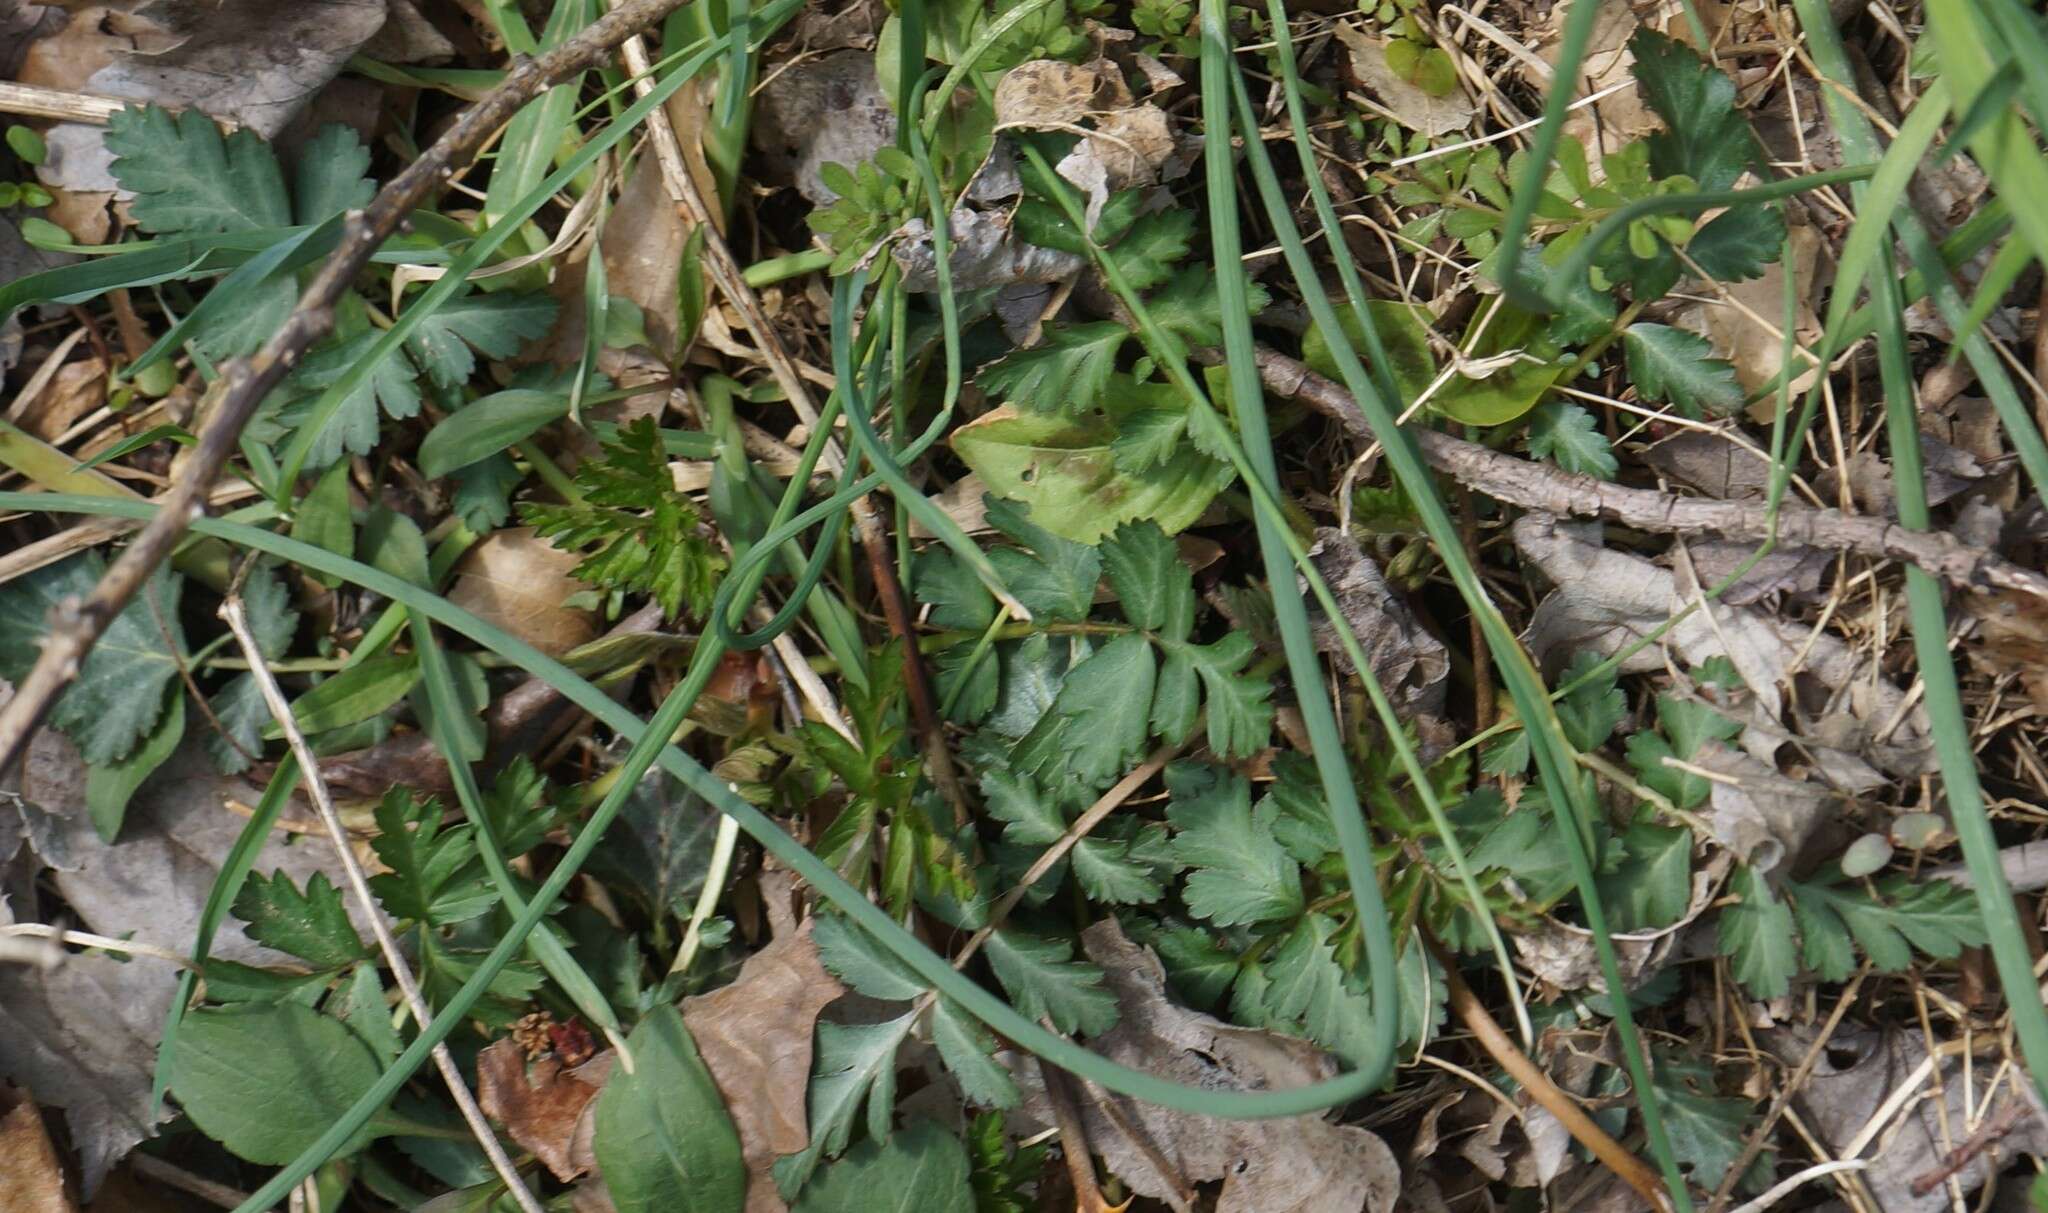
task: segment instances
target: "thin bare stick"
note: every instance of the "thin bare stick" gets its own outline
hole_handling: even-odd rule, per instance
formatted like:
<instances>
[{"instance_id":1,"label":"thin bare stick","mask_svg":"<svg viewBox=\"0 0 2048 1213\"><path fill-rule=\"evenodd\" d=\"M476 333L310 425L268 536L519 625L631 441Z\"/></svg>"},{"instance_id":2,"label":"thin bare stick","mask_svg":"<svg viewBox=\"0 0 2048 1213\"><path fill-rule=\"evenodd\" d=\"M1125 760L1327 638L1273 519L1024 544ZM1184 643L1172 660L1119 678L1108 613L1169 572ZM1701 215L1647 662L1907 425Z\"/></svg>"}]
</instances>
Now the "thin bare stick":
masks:
<instances>
[{"instance_id":1,"label":"thin bare stick","mask_svg":"<svg viewBox=\"0 0 2048 1213\"><path fill-rule=\"evenodd\" d=\"M434 1017L369 886L320 772L319 760L305 740L249 626L237 583L233 586L219 611L249 661L251 674L300 767L302 778L340 861L350 893L369 922L381 952L415 1021L424 1028ZM434 1046L432 1057L473 1136L524 1213L544 1213L542 1206L528 1189L485 1118L445 1043Z\"/></svg>"},{"instance_id":2,"label":"thin bare stick","mask_svg":"<svg viewBox=\"0 0 2048 1213\"><path fill-rule=\"evenodd\" d=\"M1519 458L1424 427L1407 430L1427 463L1459 482L1508 504L1560 516L1601 517L1656 534L1715 532L1729 539L1763 541L1772 533L1765 503L1682 497L1653 490L1631 488ZM2048 576L2024 568L1942 531L1911 531L1879 517L1859 517L1788 501L1780 504L1775 531L1780 545L1801 545L1911 563L1956 586L2014 589L2048 600ZM1261 347L1256 357L1263 381L1274 395L1300 400L1364 439L1377 438L1347 389L1286 355Z\"/></svg>"},{"instance_id":3,"label":"thin bare stick","mask_svg":"<svg viewBox=\"0 0 2048 1213\"><path fill-rule=\"evenodd\" d=\"M0 81L0 112L41 119L78 122L97 125L106 123L113 114L134 103L130 100L9 82Z\"/></svg>"},{"instance_id":4,"label":"thin bare stick","mask_svg":"<svg viewBox=\"0 0 2048 1213\"><path fill-rule=\"evenodd\" d=\"M1570 1134L1649 1203L1649 1207L1660 1210L1669 1208L1660 1177L1650 1166L1631 1153L1590 1118L1573 1098L1556 1085L1507 1035L1465 983L1454 962L1432 939L1429 944L1446 973L1449 1007L1497 1063L1528 1092L1533 1101L1557 1118Z\"/></svg>"},{"instance_id":5,"label":"thin bare stick","mask_svg":"<svg viewBox=\"0 0 2048 1213\"><path fill-rule=\"evenodd\" d=\"M56 607L38 661L0 712L0 772L10 770L62 691L76 676L85 657L139 589L168 556L205 503L207 492L238 448L239 437L260 404L313 344L333 329L335 306L376 251L447 176L534 96L560 80L601 63L614 46L679 7L684 0L626 0L562 46L539 57L515 59L502 82L469 108L427 151L381 189L367 208L347 214L336 250L305 289L291 314L254 357L229 361L199 408L205 422L154 516L83 600L67 600Z\"/></svg>"}]
</instances>

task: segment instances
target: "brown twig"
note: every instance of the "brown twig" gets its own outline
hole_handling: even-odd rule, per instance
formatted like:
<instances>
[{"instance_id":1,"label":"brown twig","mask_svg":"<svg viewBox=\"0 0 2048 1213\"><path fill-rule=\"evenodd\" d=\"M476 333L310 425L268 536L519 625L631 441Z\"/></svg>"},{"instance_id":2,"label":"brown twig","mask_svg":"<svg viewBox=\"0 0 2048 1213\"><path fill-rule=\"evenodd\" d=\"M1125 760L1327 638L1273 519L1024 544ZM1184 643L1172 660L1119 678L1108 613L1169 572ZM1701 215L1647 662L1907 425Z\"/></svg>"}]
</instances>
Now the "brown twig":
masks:
<instances>
[{"instance_id":1,"label":"brown twig","mask_svg":"<svg viewBox=\"0 0 2048 1213\"><path fill-rule=\"evenodd\" d=\"M1682 497L1654 490L1630 488L1523 459L1422 427L1407 430L1430 466L1495 499L1530 510L1562 516L1601 517L1651 533L1717 533L1730 539L1763 541L1772 531L1764 503ZM1958 587L2013 589L2048 600L2048 578L1941 531L1911 531L1880 517L1858 517L1788 501L1779 506L1775 532L1780 544L1807 546L1911 563ZM1264 385L1277 396L1298 399L1363 438L1376 438L1362 411L1345 388L1281 353L1261 348L1256 356Z\"/></svg>"},{"instance_id":2,"label":"brown twig","mask_svg":"<svg viewBox=\"0 0 2048 1213\"><path fill-rule=\"evenodd\" d=\"M59 604L37 662L0 713L0 773L11 768L65 686L74 679L86 655L152 573L166 559L204 504L206 493L238 448L239 437L258 407L313 344L333 328L335 306L376 251L433 190L527 102L558 81L599 64L622 41L679 7L684 0L626 0L560 47L537 58L516 58L502 82L468 109L426 152L380 190L367 208L347 214L338 246L305 290L285 323L253 357L228 362L202 406L205 421L194 447L160 502L159 510L84 600Z\"/></svg>"},{"instance_id":3,"label":"brown twig","mask_svg":"<svg viewBox=\"0 0 2048 1213\"><path fill-rule=\"evenodd\" d=\"M2015 1129L2029 1111L2024 1101L2015 1099L2008 1103L2001 1112L1985 1121L1969 1138L1946 1154L1939 1165L1913 1179L1909 1187L1916 1196L1925 1196L1959 1172L1973 1160Z\"/></svg>"},{"instance_id":4,"label":"brown twig","mask_svg":"<svg viewBox=\"0 0 2048 1213\"><path fill-rule=\"evenodd\" d=\"M1557 1118L1570 1134L1647 1201L1650 1208L1662 1210L1668 1207L1662 1181L1654 1170L1599 1127L1570 1095L1563 1091L1503 1031L1459 974L1455 961L1432 940L1428 942L1446 974L1449 1007L1497 1063L1528 1092L1533 1101Z\"/></svg>"}]
</instances>

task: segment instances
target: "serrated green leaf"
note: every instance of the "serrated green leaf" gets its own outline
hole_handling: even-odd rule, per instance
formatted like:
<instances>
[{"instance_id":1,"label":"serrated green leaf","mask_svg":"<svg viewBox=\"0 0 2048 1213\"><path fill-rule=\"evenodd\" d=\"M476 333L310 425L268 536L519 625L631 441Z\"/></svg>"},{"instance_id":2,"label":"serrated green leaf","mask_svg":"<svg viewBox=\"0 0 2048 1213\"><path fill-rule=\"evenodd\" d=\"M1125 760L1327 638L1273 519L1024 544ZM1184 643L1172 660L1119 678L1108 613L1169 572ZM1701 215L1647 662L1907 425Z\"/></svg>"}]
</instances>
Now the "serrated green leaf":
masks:
<instances>
[{"instance_id":1,"label":"serrated green leaf","mask_svg":"<svg viewBox=\"0 0 2048 1213\"><path fill-rule=\"evenodd\" d=\"M1791 978L1798 972L1798 960L1794 950L1792 911L1773 895L1762 876L1746 865L1737 864L1730 885L1739 902L1721 909L1718 927L1718 950L1731 958L1735 977L1754 998L1779 998L1789 992Z\"/></svg>"},{"instance_id":2,"label":"serrated green leaf","mask_svg":"<svg viewBox=\"0 0 2048 1213\"><path fill-rule=\"evenodd\" d=\"M336 214L366 206L375 194L376 184L366 176L370 166L370 152L353 129L337 122L322 126L296 153L293 186L293 210L299 225L316 225Z\"/></svg>"},{"instance_id":3,"label":"serrated green leaf","mask_svg":"<svg viewBox=\"0 0 2048 1213\"><path fill-rule=\"evenodd\" d=\"M930 985L885 950L863 929L841 914L820 914L813 919L813 940L822 964L851 988L871 998L900 1002L912 1000L925 992Z\"/></svg>"},{"instance_id":4,"label":"serrated green leaf","mask_svg":"<svg viewBox=\"0 0 2048 1213\"><path fill-rule=\"evenodd\" d=\"M1602 746L1627 714L1627 700L1617 685L1615 672L1611 667L1603 677L1590 680L1557 700L1556 711L1568 741L1581 752L1595 750ZM1567 685L1578 681L1603 661L1599 654L1582 652L1576 655L1560 680Z\"/></svg>"},{"instance_id":5,"label":"serrated green leaf","mask_svg":"<svg viewBox=\"0 0 2048 1213\"><path fill-rule=\"evenodd\" d=\"M1248 757L1264 746L1272 729L1271 681L1241 674L1255 652L1255 643L1246 632L1235 631L1207 646L1172 641L1164 644L1170 663L1183 662L1192 667L1202 684L1207 715L1207 735L1211 749L1221 757Z\"/></svg>"},{"instance_id":6,"label":"serrated green leaf","mask_svg":"<svg viewBox=\"0 0 2048 1213\"><path fill-rule=\"evenodd\" d=\"M1058 841L1064 834L1067 823L1064 815L1028 775L992 768L981 775L980 784L986 808L990 815L1006 823L1003 836L1006 841L1017 845L1043 847Z\"/></svg>"},{"instance_id":7,"label":"serrated green leaf","mask_svg":"<svg viewBox=\"0 0 2048 1213\"><path fill-rule=\"evenodd\" d=\"M1189 253L1197 215L1193 210L1177 208L1142 216L1131 224L1126 234L1108 249L1109 258L1136 291L1148 290L1169 278L1172 265L1185 258ZM1097 227L1106 225L1108 218L1105 207L1105 217ZM1140 191L1131 191L1132 196L1142 196ZM1071 251L1081 253L1086 251L1077 247Z\"/></svg>"},{"instance_id":8,"label":"serrated green leaf","mask_svg":"<svg viewBox=\"0 0 2048 1213\"><path fill-rule=\"evenodd\" d=\"M1652 164L1660 177L1682 175L1692 178L1701 191L1725 190L1760 160L1758 145L1738 105L1734 81L1708 64L1691 48L1644 25L1630 39L1634 75L1644 99L1665 123L1667 129L1647 139Z\"/></svg>"},{"instance_id":9,"label":"serrated green leaf","mask_svg":"<svg viewBox=\"0 0 2048 1213\"><path fill-rule=\"evenodd\" d=\"M934 1004L930 1021L933 1041L948 1071L955 1079L969 1102L981 1106L1011 1109L1021 1103L1021 1095L1009 1072L992 1056L997 1046L994 1038L983 1025L949 999L941 997Z\"/></svg>"},{"instance_id":10,"label":"serrated green leaf","mask_svg":"<svg viewBox=\"0 0 2048 1213\"><path fill-rule=\"evenodd\" d=\"M1612 927L1618 931L1644 931L1670 926L1683 915L1691 900L1691 831L1685 828L1642 823L1631 826L1615 839L1622 852L1621 861L1598 877L1599 893Z\"/></svg>"},{"instance_id":11,"label":"serrated green leaf","mask_svg":"<svg viewBox=\"0 0 2048 1213\"><path fill-rule=\"evenodd\" d=\"M1215 347L1223 342L1222 320L1213 272L1205 265L1191 265L1176 272L1168 284L1146 301L1148 310L1156 324L1191 347ZM1271 303L1268 294L1255 283L1248 283L1247 306L1254 315L1263 310Z\"/></svg>"},{"instance_id":12,"label":"serrated green leaf","mask_svg":"<svg viewBox=\"0 0 2048 1213\"><path fill-rule=\"evenodd\" d=\"M1132 634L1111 639L1068 673L1051 707L1019 746L1015 756L1019 769L1036 775L1054 788L1072 785L1092 790L1120 776L1145 748L1157 666L1151 647L1142 636Z\"/></svg>"},{"instance_id":13,"label":"serrated green leaf","mask_svg":"<svg viewBox=\"0 0 2048 1213\"><path fill-rule=\"evenodd\" d=\"M1639 393L1647 400L1671 402L1686 416L1697 417L1728 414L1739 408L1744 398L1732 364L1713 356L1712 346L1701 336L1665 325L1642 323L1631 325L1622 335L1628 373Z\"/></svg>"},{"instance_id":14,"label":"serrated green leaf","mask_svg":"<svg viewBox=\"0 0 2048 1213\"><path fill-rule=\"evenodd\" d=\"M1195 603L1192 573L1180 558L1178 546L1153 522L1125 523L1099 545L1101 563L1117 593L1123 615L1132 625L1168 641L1184 641L1192 627Z\"/></svg>"},{"instance_id":15,"label":"serrated green leaf","mask_svg":"<svg viewBox=\"0 0 2048 1213\"><path fill-rule=\"evenodd\" d=\"M1679 1162L1690 1167L1695 1180L1702 1188L1714 1189L1745 1149L1755 1107L1748 1100L1697 1093L1682 1083L1662 1081L1669 1064L1660 1064L1657 1070L1660 1080L1656 1083L1659 1105L1665 1116L1672 1152Z\"/></svg>"},{"instance_id":16,"label":"serrated green leaf","mask_svg":"<svg viewBox=\"0 0 2048 1213\"><path fill-rule=\"evenodd\" d=\"M1116 467L1122 471L1134 474L1143 473L1169 461L1181 448L1188 436L1188 415L1185 410L1167 409L1145 409L1130 414L1123 419L1110 448Z\"/></svg>"},{"instance_id":17,"label":"serrated green leaf","mask_svg":"<svg viewBox=\"0 0 2048 1213\"><path fill-rule=\"evenodd\" d=\"M1687 243L1685 251L1704 274L1718 281L1733 282L1761 276L1767 266L1777 261L1782 251L1785 230L1780 211L1772 204L1750 204L1731 208L1707 223Z\"/></svg>"},{"instance_id":18,"label":"serrated green leaf","mask_svg":"<svg viewBox=\"0 0 2048 1213\"><path fill-rule=\"evenodd\" d=\"M1194 764L1177 763L1167 769L1166 782L1173 799L1166 816L1174 831L1171 852L1175 861L1193 869L1186 878L1184 896L1190 913L1222 927L1297 917L1304 905L1299 868L1272 835L1271 813L1253 814L1247 784L1240 775Z\"/></svg>"},{"instance_id":19,"label":"serrated green leaf","mask_svg":"<svg viewBox=\"0 0 2048 1213\"><path fill-rule=\"evenodd\" d=\"M612 1204L621 1213L732 1213L745 1205L747 1171L737 1130L679 1012L665 1004L644 1017L626 1041L635 1062L630 1070L621 1065L605 1084L596 1101L592 1145Z\"/></svg>"},{"instance_id":20,"label":"serrated green leaf","mask_svg":"<svg viewBox=\"0 0 2048 1213\"><path fill-rule=\"evenodd\" d=\"M1657 710L1661 735L1643 732L1630 737L1626 746L1629 762L1645 785L1669 799L1680 809L1691 809L1705 802L1711 790L1710 782L1703 777L1665 763L1667 756L1689 763L1706 742L1730 739L1741 731L1741 725L1702 703L1664 692L1657 696Z\"/></svg>"},{"instance_id":21,"label":"serrated green leaf","mask_svg":"<svg viewBox=\"0 0 2048 1213\"><path fill-rule=\"evenodd\" d=\"M1879 971L1900 972L1910 967L1914 948L1936 959L1952 959L1965 947L1982 945L1987 938L1971 892L1939 880L1913 884L1899 878L1879 884L1890 904L1853 883L1786 882L1798 914L1808 962L1823 980L1844 981L1855 969L1848 942L1852 938Z\"/></svg>"},{"instance_id":22,"label":"serrated green leaf","mask_svg":"<svg viewBox=\"0 0 2048 1213\"><path fill-rule=\"evenodd\" d=\"M84 797L89 817L103 842L114 843L131 799L144 782L174 754L184 735L186 714L183 687L175 686L161 697L164 707L155 725L131 751L116 760L88 767Z\"/></svg>"},{"instance_id":23,"label":"serrated green leaf","mask_svg":"<svg viewBox=\"0 0 2048 1213\"><path fill-rule=\"evenodd\" d=\"M370 878L370 885L385 909L394 916L441 926L467 921L488 912L499 898L487 884L474 845L471 826L466 823L442 828L443 809L437 799L417 801L401 787L386 794L373 814L379 832L371 847L389 871Z\"/></svg>"},{"instance_id":24,"label":"serrated green leaf","mask_svg":"<svg viewBox=\"0 0 2048 1213\"><path fill-rule=\"evenodd\" d=\"M1108 321L1054 328L1040 346L1017 351L978 372L977 383L991 396L1033 412L1071 417L1087 413L1098 405L1114 371L1116 355L1129 335L1124 326Z\"/></svg>"},{"instance_id":25,"label":"serrated green leaf","mask_svg":"<svg viewBox=\"0 0 2048 1213\"><path fill-rule=\"evenodd\" d=\"M1609 443L1592 414L1581 405L1562 401L1553 401L1539 406L1529 414L1527 442L1530 453L1537 458L1548 459L1564 470L1611 480L1618 474L1619 466Z\"/></svg>"},{"instance_id":26,"label":"serrated green leaf","mask_svg":"<svg viewBox=\"0 0 2048 1213\"><path fill-rule=\"evenodd\" d=\"M223 138L212 120L195 107L174 115L160 107L128 107L109 117L105 139L115 181L135 195L129 207L139 227L160 235L284 228L292 223L282 172L268 145L247 128Z\"/></svg>"},{"instance_id":27,"label":"serrated green leaf","mask_svg":"<svg viewBox=\"0 0 2048 1213\"><path fill-rule=\"evenodd\" d=\"M416 370L403 350L393 350L345 397L312 442L307 455L307 468L327 467L347 454L366 454L376 445L379 430L378 409L395 419L407 419L419 413L420 401ZM280 389L279 398L287 401L278 408L266 441L307 424L321 393L344 377L355 363L367 355L379 336L374 332L365 332L316 350L301 361Z\"/></svg>"},{"instance_id":28,"label":"serrated green leaf","mask_svg":"<svg viewBox=\"0 0 2048 1213\"><path fill-rule=\"evenodd\" d=\"M247 924L246 933L256 941L299 958L320 969L337 969L371 955L350 921L339 890L321 873L313 873L302 893L282 869L266 880L260 872L251 872L233 902L232 913Z\"/></svg>"},{"instance_id":29,"label":"serrated green leaf","mask_svg":"<svg viewBox=\"0 0 2048 1213\"><path fill-rule=\"evenodd\" d=\"M839 1161L824 1168L792 1207L792 1213L921 1213L954 1209L964 1213L975 1208L968 1154L960 1142L931 1121L919 1119L883 1140L863 1141Z\"/></svg>"},{"instance_id":30,"label":"serrated green leaf","mask_svg":"<svg viewBox=\"0 0 2048 1213\"><path fill-rule=\"evenodd\" d=\"M177 677L184 641L178 606L183 579L160 571L103 633L50 713L50 722L76 744L89 766L105 766L129 755L156 727L166 708L165 691ZM106 567L97 554L88 552L0 584L0 677L18 683L35 664L52 617L67 601L88 596Z\"/></svg>"},{"instance_id":31,"label":"serrated green leaf","mask_svg":"<svg viewBox=\"0 0 2048 1213\"><path fill-rule=\"evenodd\" d=\"M1095 835L1080 839L1069 853L1072 873L1085 894L1096 901L1125 905L1151 904L1163 895L1164 887L1156 865L1138 851L1147 842L1163 850L1165 840L1164 831L1155 826L1134 842Z\"/></svg>"},{"instance_id":32,"label":"serrated green leaf","mask_svg":"<svg viewBox=\"0 0 2048 1213\"><path fill-rule=\"evenodd\" d=\"M1036 935L1012 927L993 931L983 946L991 968L1018 1010L1031 1019L1049 1018L1059 1032L1096 1036L1114 1026L1119 1014L1115 997L1102 983L1102 969L1092 964L1071 959L1074 945L1067 941Z\"/></svg>"},{"instance_id":33,"label":"serrated green leaf","mask_svg":"<svg viewBox=\"0 0 2048 1213\"><path fill-rule=\"evenodd\" d=\"M985 495L985 521L1003 535L1032 550L1030 555L1013 549L996 548L987 555L1013 594L1035 617L1072 622L1085 621L1092 606L1094 593L1102 574L1101 558L1095 548L1063 537L1039 525L1033 511L1028 511L1016 502Z\"/></svg>"},{"instance_id":34,"label":"serrated green leaf","mask_svg":"<svg viewBox=\"0 0 2048 1213\"><path fill-rule=\"evenodd\" d=\"M822 1159L844 1151L864 1101L869 1107L868 1124L871 1138L886 1138L894 1103L896 1053L916 1019L916 1013L907 1013L895 1019L875 1024L841 1025L821 1020L817 1025L812 1075L806 1099L810 1140L804 1151L780 1158L772 1169L777 1186L785 1201L794 1197L806 1184Z\"/></svg>"},{"instance_id":35,"label":"serrated green leaf","mask_svg":"<svg viewBox=\"0 0 2048 1213\"><path fill-rule=\"evenodd\" d=\"M515 355L524 342L543 336L553 324L558 304L546 294L471 293L439 306L406 337L405 347L426 373L440 386L452 388L466 384L476 369L471 347L488 357L502 359Z\"/></svg>"},{"instance_id":36,"label":"serrated green leaf","mask_svg":"<svg viewBox=\"0 0 2048 1213\"><path fill-rule=\"evenodd\" d=\"M245 672L232 677L208 700L212 719L201 735L202 743L216 768L223 774L234 775L248 769L263 747L262 728L272 719L254 674ZM216 722L220 730L210 727Z\"/></svg>"}]
</instances>

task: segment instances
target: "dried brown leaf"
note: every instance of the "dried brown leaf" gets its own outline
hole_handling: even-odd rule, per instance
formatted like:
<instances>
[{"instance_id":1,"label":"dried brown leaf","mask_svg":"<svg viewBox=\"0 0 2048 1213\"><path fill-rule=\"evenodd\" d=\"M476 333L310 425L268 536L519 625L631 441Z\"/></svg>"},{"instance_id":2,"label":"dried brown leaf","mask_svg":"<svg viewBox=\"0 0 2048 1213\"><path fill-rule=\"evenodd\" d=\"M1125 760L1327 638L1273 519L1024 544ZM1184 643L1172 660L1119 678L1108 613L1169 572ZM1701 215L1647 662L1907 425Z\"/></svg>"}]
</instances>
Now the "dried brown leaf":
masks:
<instances>
[{"instance_id":1,"label":"dried brown leaf","mask_svg":"<svg viewBox=\"0 0 2048 1213\"><path fill-rule=\"evenodd\" d=\"M1419 713L1437 717L1443 706L1450 664L1445 645L1418 623L1405 602L1388 587L1377 565L1348 534L1332 527L1317 530L1310 553L1379 681L1403 717ZM1342 646L1336 626L1320 609L1311 608L1311 622L1316 648L1330 655L1346 673L1356 673Z\"/></svg>"},{"instance_id":2,"label":"dried brown leaf","mask_svg":"<svg viewBox=\"0 0 2048 1213\"><path fill-rule=\"evenodd\" d=\"M551 655L559 655L588 641L597 633L591 613L563 606L564 599L587 588L571 574L581 558L536 537L531 527L495 531L473 547L457 565L448 600Z\"/></svg>"},{"instance_id":3,"label":"dried brown leaf","mask_svg":"<svg viewBox=\"0 0 2048 1213\"><path fill-rule=\"evenodd\" d=\"M75 1207L66 1190L62 1166L45 1128L40 1110L29 1094L0 1082L0 1204L10 1213L74 1213Z\"/></svg>"},{"instance_id":4,"label":"dried brown leaf","mask_svg":"<svg viewBox=\"0 0 2048 1213\"><path fill-rule=\"evenodd\" d=\"M1400 1170L1390 1150L1372 1133L1354 1126L1333 1124L1317 1116L1261 1121L1227 1121L1172 1110L1088 1088L1080 1101L1082 1119L1092 1145L1133 1191L1165 1202L1184 1213L1190 1206L1178 1180L1201 1183L1223 1180L1215 1213L1359 1213L1387 1213L1400 1191ZM1155 954L1127 939L1114 919L1092 925L1081 936L1087 956L1105 970L1105 983L1117 996L1120 1014L1118 1025L1090 1043L1106 1058L1171 1080L1222 1090L1280 1089L1322 1080L1336 1073L1336 1059L1302 1039L1237 1027L1175 1004L1166 994L1164 971ZM1017 1067L1032 1113L1049 1120L1048 1105L1034 1065ZM1176 1174L1162 1176L1155 1158Z\"/></svg>"},{"instance_id":5,"label":"dried brown leaf","mask_svg":"<svg viewBox=\"0 0 2048 1213\"><path fill-rule=\"evenodd\" d=\"M1466 129L1478 112L1461 85L1445 97L1437 97L1398 75L1386 62L1388 40L1367 35L1351 22L1339 21L1331 30L1347 50L1349 75L1369 91L1402 126L1432 137Z\"/></svg>"},{"instance_id":6,"label":"dried brown leaf","mask_svg":"<svg viewBox=\"0 0 2048 1213\"><path fill-rule=\"evenodd\" d=\"M505 1127L514 1142L533 1153L558 1180L571 1181L588 1172L595 1163L589 1147L595 1099L609 1073L613 1056L610 1051L576 1068L565 1068L557 1058L545 1057L528 1066L525 1050L515 1041L505 1037L485 1048L477 1057L478 1102L485 1114Z\"/></svg>"},{"instance_id":7,"label":"dried brown leaf","mask_svg":"<svg viewBox=\"0 0 2048 1213\"><path fill-rule=\"evenodd\" d=\"M821 964L808 924L798 931L783 933L745 962L736 981L712 993L685 999L681 1007L684 1019L737 1127L749 1173L746 1208L749 1213L781 1213L787 1208L777 1191L770 1169L779 1156L800 1152L809 1144L805 1099L811 1066L814 1021L822 1009L845 991Z\"/></svg>"}]
</instances>

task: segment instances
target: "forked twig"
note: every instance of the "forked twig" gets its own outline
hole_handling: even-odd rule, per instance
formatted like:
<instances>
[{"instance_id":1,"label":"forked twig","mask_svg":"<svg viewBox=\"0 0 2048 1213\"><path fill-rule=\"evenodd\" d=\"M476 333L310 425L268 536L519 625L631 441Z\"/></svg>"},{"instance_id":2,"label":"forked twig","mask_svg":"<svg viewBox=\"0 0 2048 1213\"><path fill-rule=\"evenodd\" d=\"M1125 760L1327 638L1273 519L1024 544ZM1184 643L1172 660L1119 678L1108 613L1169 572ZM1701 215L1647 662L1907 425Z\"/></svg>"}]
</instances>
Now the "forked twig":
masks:
<instances>
[{"instance_id":1,"label":"forked twig","mask_svg":"<svg viewBox=\"0 0 2048 1213\"><path fill-rule=\"evenodd\" d=\"M1733 540L1763 541L1771 535L1771 518L1764 503L1687 497L1619 485L1508 454L1418 425L1408 431L1426 462L1458 482L1508 504L1561 516L1601 517L1648 532L1666 534L1716 533ZM1776 514L1776 537L1781 544L1809 546L1913 564L1958 587L2013 589L2048 600L2048 577L1940 531L1914 531L1877 516L1853 516L1786 500ZM1263 383L1277 396L1298 399L1362 438L1376 438L1357 403L1343 386L1318 374L1298 360L1262 347L1256 356Z\"/></svg>"},{"instance_id":2,"label":"forked twig","mask_svg":"<svg viewBox=\"0 0 2048 1213\"><path fill-rule=\"evenodd\" d=\"M348 889L369 922L381 952L415 1021L424 1028L434 1017L372 892L339 818L315 754L305 740L248 624L237 580L219 611L249 662L250 673L298 763L309 794L342 865ZM489 1125L444 1042L435 1046L431 1054L462 1116L492 1166L525 1213L544 1213L543 1208L526 1186Z\"/></svg>"},{"instance_id":3,"label":"forked twig","mask_svg":"<svg viewBox=\"0 0 2048 1213\"><path fill-rule=\"evenodd\" d=\"M65 686L75 678L87 654L153 572L167 559L190 523L202 511L207 492L237 450L239 437L261 403L313 344L333 328L335 306L376 251L428 194L528 101L558 81L599 64L614 46L682 5L683 0L625 0L559 48L536 58L516 58L504 80L468 109L427 151L381 189L367 208L346 215L337 247L304 291L289 317L254 356L228 362L201 407L205 423L157 512L83 600L67 600L56 608L38 660L0 712L0 773L11 768Z\"/></svg>"}]
</instances>

